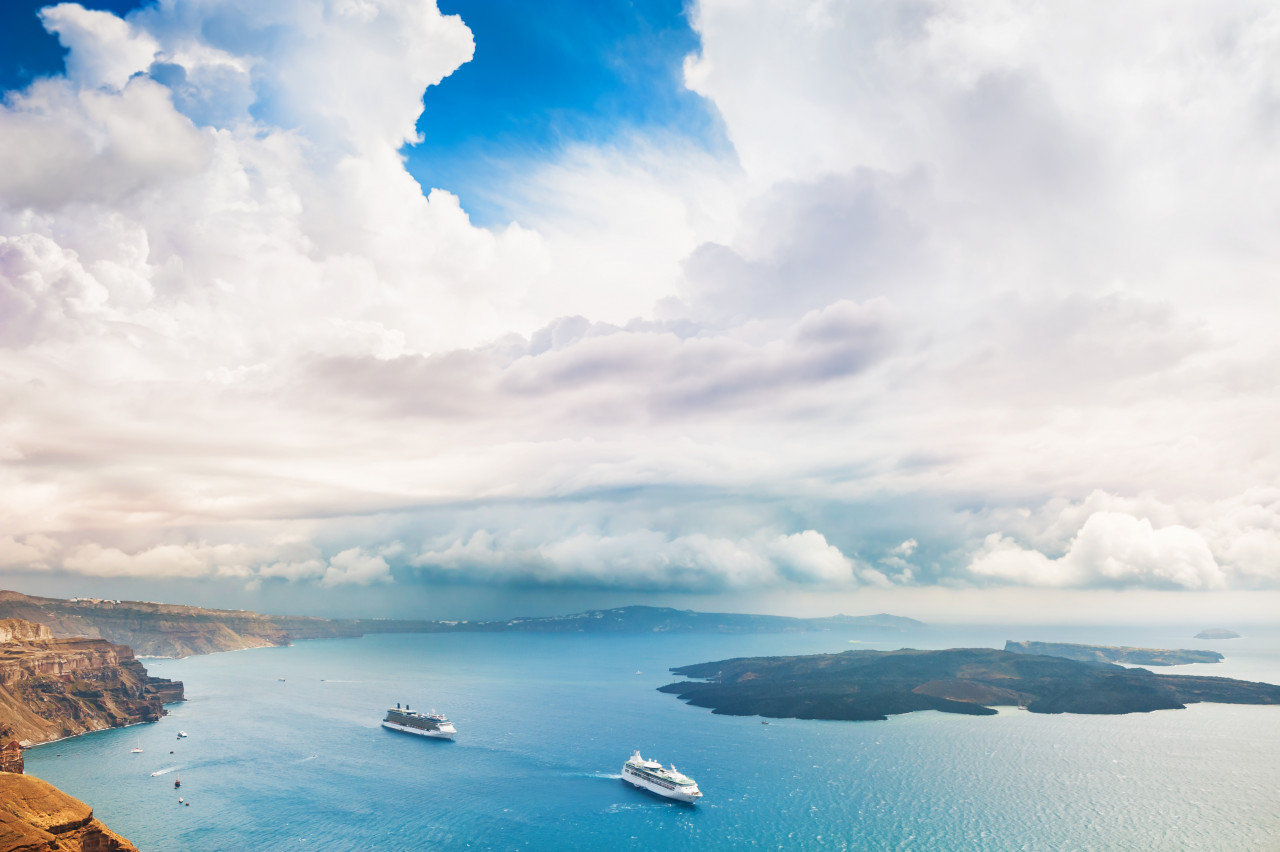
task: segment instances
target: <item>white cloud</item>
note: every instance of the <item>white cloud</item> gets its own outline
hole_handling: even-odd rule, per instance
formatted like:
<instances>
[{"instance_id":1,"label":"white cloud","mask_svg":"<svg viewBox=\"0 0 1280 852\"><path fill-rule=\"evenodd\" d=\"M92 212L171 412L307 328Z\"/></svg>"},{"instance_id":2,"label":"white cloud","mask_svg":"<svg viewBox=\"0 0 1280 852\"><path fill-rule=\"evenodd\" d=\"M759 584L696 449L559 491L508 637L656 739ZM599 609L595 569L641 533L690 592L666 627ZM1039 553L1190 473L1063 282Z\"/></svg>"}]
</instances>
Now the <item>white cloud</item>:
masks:
<instances>
[{"instance_id":1,"label":"white cloud","mask_svg":"<svg viewBox=\"0 0 1280 852\"><path fill-rule=\"evenodd\" d=\"M0 537L0 569L29 571L36 570L45 570L49 568L51 560L59 549L57 542L45 536L34 534L19 538L12 536Z\"/></svg>"},{"instance_id":2,"label":"white cloud","mask_svg":"<svg viewBox=\"0 0 1280 852\"><path fill-rule=\"evenodd\" d=\"M195 174L208 165L212 139L174 109L169 89L141 76L124 84L121 90L76 89L61 79L42 79L0 107L0 155L8 162L22 165L0 170L0 196L14 212L26 206L43 212L75 202L121 204L136 194ZM56 233L51 219L41 229L38 220L18 218L9 228L25 226Z\"/></svg>"},{"instance_id":3,"label":"white cloud","mask_svg":"<svg viewBox=\"0 0 1280 852\"><path fill-rule=\"evenodd\" d=\"M85 9L77 3L61 3L40 10L40 17L46 29L57 36L62 45L68 49L67 76L73 83L86 89L102 87L123 88L131 76L146 70L159 50L159 43L146 32L142 32L112 13Z\"/></svg>"},{"instance_id":4,"label":"white cloud","mask_svg":"<svg viewBox=\"0 0 1280 852\"><path fill-rule=\"evenodd\" d=\"M358 547L344 549L327 559L313 546L303 541L285 540L264 545L251 545L240 543L212 544L203 541L183 544L164 544L131 552L93 542L66 547L50 539L30 535L22 544L11 539L0 540L0 567L23 570L54 568L85 577L144 579L149 580L212 578L230 579L256 590L267 580L314 583L323 588L394 582L387 559L400 555L401 547L395 543L370 550Z\"/></svg>"},{"instance_id":5,"label":"white cloud","mask_svg":"<svg viewBox=\"0 0 1280 852\"><path fill-rule=\"evenodd\" d=\"M326 588L345 585L369 585L375 583L392 583L393 579L385 556L391 554L387 548L377 553L371 553L357 547L342 551L329 559L328 565L319 583Z\"/></svg>"},{"instance_id":6,"label":"white cloud","mask_svg":"<svg viewBox=\"0 0 1280 852\"><path fill-rule=\"evenodd\" d=\"M495 579L536 584L633 589L703 591L794 585L843 587L855 584L859 576L876 581L877 574L845 556L819 533L810 529L796 534L759 534L750 538L733 539L694 534L672 537L648 528L610 535L590 531L542 541L518 530L501 537L480 529L465 538L456 538L444 546L424 549L412 562L435 576L450 575L463 582L483 582Z\"/></svg>"},{"instance_id":7,"label":"white cloud","mask_svg":"<svg viewBox=\"0 0 1280 852\"><path fill-rule=\"evenodd\" d=\"M1082 502L1053 507L1035 518L1029 516L1024 531L1042 545L1029 548L1003 533L990 533L972 558L967 569L978 577L1042 586L1142 586L1191 589L1245 588L1275 585L1280 579L1280 494L1261 489L1228 500L1167 503L1152 498L1128 499L1098 492ZM1074 530L1059 557L1046 554L1068 529Z\"/></svg>"},{"instance_id":8,"label":"white cloud","mask_svg":"<svg viewBox=\"0 0 1280 852\"><path fill-rule=\"evenodd\" d=\"M1280 13L1264 2L1169 8L1155 1L1090 8L976 2L847 4L704 0L691 10L703 42L685 77L722 117L736 160L658 138L574 147L553 162L507 164L503 187L521 224L479 229L447 187L423 193L402 162L429 85L444 84L475 48L464 21L410 0L174 0L118 17L64 3L43 14L69 51L68 72L7 96L1 113L0 191L0 516L7 520L0 561L108 577L196 577L380 585L398 562L382 542L404 539L432 577L646 589L906 583L965 578L1049 586L1136 585L1206 589L1279 585L1276 498L1256 485L1280 481L1274 287L1280 190L1272 84L1280 68ZM869 506L925 506L891 530L828 522ZM545 507L564 516L537 536L512 519ZM645 493L624 523L600 494ZM459 524L457 514L492 504L495 517Z\"/></svg>"}]
</instances>

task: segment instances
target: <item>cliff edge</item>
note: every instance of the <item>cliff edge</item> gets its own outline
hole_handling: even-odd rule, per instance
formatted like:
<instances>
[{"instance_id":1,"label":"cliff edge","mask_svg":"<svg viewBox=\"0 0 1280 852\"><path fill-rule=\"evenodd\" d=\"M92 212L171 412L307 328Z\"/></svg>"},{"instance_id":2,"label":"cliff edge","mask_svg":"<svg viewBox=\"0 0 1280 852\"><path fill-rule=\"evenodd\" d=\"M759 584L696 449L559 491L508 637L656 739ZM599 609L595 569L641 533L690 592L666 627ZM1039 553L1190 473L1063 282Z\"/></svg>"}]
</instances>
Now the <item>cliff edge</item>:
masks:
<instances>
[{"instance_id":1,"label":"cliff edge","mask_svg":"<svg viewBox=\"0 0 1280 852\"><path fill-rule=\"evenodd\" d=\"M136 847L94 818L92 810L88 805L64 793L45 781L29 776L0 772L0 852L133 852L137 852Z\"/></svg>"},{"instance_id":2,"label":"cliff edge","mask_svg":"<svg viewBox=\"0 0 1280 852\"><path fill-rule=\"evenodd\" d=\"M45 626L10 620L0 622L0 634L12 637L0 643L0 739L18 738L25 746L96 730L158 720L164 713L163 704L183 700L183 683L149 676L130 648L97 639L54 639Z\"/></svg>"}]
</instances>

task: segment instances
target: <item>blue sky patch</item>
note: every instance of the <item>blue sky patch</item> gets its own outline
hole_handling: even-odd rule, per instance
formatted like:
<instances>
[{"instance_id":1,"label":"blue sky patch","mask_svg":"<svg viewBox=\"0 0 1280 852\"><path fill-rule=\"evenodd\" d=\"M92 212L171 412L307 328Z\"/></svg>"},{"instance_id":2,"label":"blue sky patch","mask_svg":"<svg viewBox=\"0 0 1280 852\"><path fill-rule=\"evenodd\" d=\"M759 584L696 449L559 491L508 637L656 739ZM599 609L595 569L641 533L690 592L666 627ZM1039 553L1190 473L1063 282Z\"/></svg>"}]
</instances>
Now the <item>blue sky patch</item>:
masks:
<instances>
[{"instance_id":1,"label":"blue sky patch","mask_svg":"<svg viewBox=\"0 0 1280 852\"><path fill-rule=\"evenodd\" d=\"M427 191L436 186L456 193L477 225L505 224L510 219L503 188L512 175L557 157L566 147L574 144L607 145L633 136L655 134L715 150L729 148L717 115L708 102L682 85L683 57L700 49L699 37L689 23L682 0L583 2L579 0L441 0L441 12L460 15L477 41L474 58L424 94L424 112L417 126L423 141L405 149L407 168ZM0 88L20 89L36 78L63 72L65 52L55 37L44 30L36 13L50 3L39 0L10 0L0 7ZM124 15L147 4L148 0L84 0L83 6ZM209 119L198 110L183 109L196 120Z\"/></svg>"}]
</instances>

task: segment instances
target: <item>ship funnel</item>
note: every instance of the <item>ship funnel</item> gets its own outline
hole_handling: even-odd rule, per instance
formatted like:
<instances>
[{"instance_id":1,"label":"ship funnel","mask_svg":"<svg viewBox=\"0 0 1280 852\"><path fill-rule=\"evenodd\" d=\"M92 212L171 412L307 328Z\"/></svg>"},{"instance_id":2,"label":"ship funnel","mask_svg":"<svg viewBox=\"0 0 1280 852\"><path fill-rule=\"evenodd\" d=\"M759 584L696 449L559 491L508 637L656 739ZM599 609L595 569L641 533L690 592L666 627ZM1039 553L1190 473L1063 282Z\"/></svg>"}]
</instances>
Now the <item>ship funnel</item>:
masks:
<instances>
[{"instance_id":1,"label":"ship funnel","mask_svg":"<svg viewBox=\"0 0 1280 852\"><path fill-rule=\"evenodd\" d=\"M400 702L397 702L396 707L398 710L401 707Z\"/></svg>"}]
</instances>

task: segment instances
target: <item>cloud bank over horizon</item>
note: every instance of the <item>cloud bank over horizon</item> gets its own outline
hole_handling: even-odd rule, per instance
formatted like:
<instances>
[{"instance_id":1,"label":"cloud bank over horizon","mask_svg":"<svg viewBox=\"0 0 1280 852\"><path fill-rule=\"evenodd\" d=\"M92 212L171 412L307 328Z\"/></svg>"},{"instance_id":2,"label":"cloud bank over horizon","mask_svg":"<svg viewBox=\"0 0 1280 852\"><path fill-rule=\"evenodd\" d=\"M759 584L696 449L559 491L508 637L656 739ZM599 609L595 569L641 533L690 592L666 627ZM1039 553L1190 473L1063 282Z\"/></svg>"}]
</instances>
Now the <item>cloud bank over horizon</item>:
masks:
<instances>
[{"instance_id":1,"label":"cloud bank over horizon","mask_svg":"<svg viewBox=\"0 0 1280 852\"><path fill-rule=\"evenodd\" d=\"M413 586L480 586L684 594L993 588L1216 591L1280 589L1280 456L1275 449L1280 192L1274 81L1280 74L1280 11L1263 2L1074 8L1034 2L853 3L699 0L687 12L702 49L683 60L682 81L722 123L729 153L663 131L571 144L502 174L506 225L479 228L448 187L421 187L406 168L429 86L446 87L478 48L465 21L418 0L164 0L121 17L66 2L41 10L42 25L67 48L66 71L5 94L1 119L0 219L0 577L145 582L198 579L243 592L289 584L322 595Z\"/></svg>"}]
</instances>

